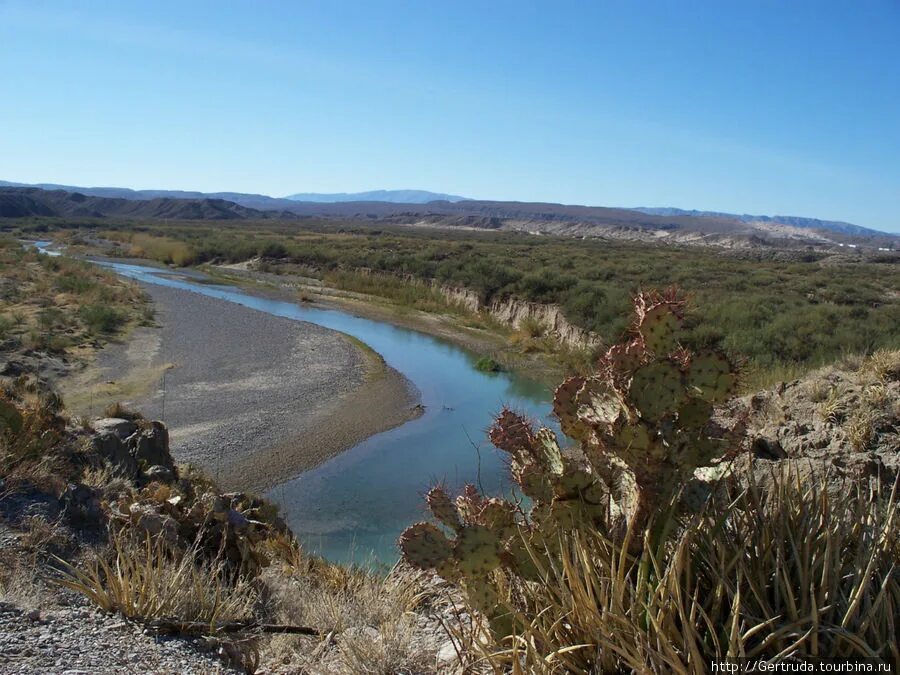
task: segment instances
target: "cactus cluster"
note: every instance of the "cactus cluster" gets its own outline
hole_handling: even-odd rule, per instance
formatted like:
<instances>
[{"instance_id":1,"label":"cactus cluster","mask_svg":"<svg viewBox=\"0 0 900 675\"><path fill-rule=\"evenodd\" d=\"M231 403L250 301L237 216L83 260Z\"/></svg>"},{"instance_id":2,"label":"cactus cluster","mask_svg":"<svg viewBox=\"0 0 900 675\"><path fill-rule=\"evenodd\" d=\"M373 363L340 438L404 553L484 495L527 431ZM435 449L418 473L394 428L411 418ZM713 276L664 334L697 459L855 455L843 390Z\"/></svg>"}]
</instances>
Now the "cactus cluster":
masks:
<instances>
[{"instance_id":1,"label":"cactus cluster","mask_svg":"<svg viewBox=\"0 0 900 675\"><path fill-rule=\"evenodd\" d=\"M563 447L552 429L535 427L522 416L505 408L488 432L492 443L509 455L511 475L532 506L526 513L519 504L482 496L471 485L453 502L443 488L433 488L426 499L437 524L419 523L405 530L399 542L405 560L416 567L433 570L448 580L461 583L473 604L489 613L497 590L490 582L498 568L520 579L539 579L542 557L552 556L556 529L599 528L622 532L616 525L644 526L656 510L682 492L684 508L696 508L698 501L692 482L694 471L736 447L734 431L720 428L712 421L714 407L732 396L737 380L735 367L723 353L711 349L690 353L679 341L685 304L674 291L641 293L636 299L634 325L624 341L609 348L599 359L594 374L567 378L555 391L553 410L563 433L578 443Z\"/></svg>"}]
</instances>

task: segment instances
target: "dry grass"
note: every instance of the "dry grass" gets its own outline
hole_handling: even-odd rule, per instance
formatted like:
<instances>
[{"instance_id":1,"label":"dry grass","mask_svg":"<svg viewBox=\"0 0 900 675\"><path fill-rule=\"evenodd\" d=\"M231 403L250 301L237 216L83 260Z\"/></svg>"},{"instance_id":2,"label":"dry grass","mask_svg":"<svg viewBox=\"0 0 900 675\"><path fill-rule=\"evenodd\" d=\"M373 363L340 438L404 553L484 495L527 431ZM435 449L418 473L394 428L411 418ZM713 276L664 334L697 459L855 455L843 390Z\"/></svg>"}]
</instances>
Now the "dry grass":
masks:
<instances>
[{"instance_id":1,"label":"dry grass","mask_svg":"<svg viewBox=\"0 0 900 675\"><path fill-rule=\"evenodd\" d=\"M817 412L823 421L834 424L840 421L843 416L842 404L843 400L842 392L836 387L831 387L827 395L818 403Z\"/></svg>"},{"instance_id":2,"label":"dry grass","mask_svg":"<svg viewBox=\"0 0 900 675\"><path fill-rule=\"evenodd\" d=\"M422 641L415 611L422 601L421 588L412 576L395 572L383 577L364 568L331 564L319 558L307 556L294 541L284 538L268 542L282 562L279 570L266 579L274 620L318 627L325 638L317 641L301 637L280 636L273 639L265 650L266 657L273 662L292 663L305 673L376 673L431 672L437 645Z\"/></svg>"},{"instance_id":3,"label":"dry grass","mask_svg":"<svg viewBox=\"0 0 900 675\"><path fill-rule=\"evenodd\" d=\"M560 562L546 570L545 583L521 583L508 587L503 606L515 617L516 631L496 636L477 623L461 639L497 672L536 673L600 672L705 673L710 659L737 656L774 660L788 655L846 657L878 657L895 664L900 658L897 640L900 612L900 530L895 492L886 495L874 487L844 486L839 500L831 497L824 483L801 485L794 477L777 480L767 493L755 486L735 497L725 512L705 514L691 521L662 547L652 548L647 537L639 554L629 555L627 542L616 542L597 532L563 532Z\"/></svg>"},{"instance_id":4,"label":"dry grass","mask_svg":"<svg viewBox=\"0 0 900 675\"><path fill-rule=\"evenodd\" d=\"M860 370L866 373L869 373L879 380L883 381L900 378L900 350L893 350L881 349L876 351L862 363Z\"/></svg>"},{"instance_id":5,"label":"dry grass","mask_svg":"<svg viewBox=\"0 0 900 675\"><path fill-rule=\"evenodd\" d=\"M22 556L12 551L1 551L0 556L0 602L7 603L26 610L37 609L44 604L43 589L39 583L40 575L33 559L27 556Z\"/></svg>"},{"instance_id":6,"label":"dry grass","mask_svg":"<svg viewBox=\"0 0 900 675\"><path fill-rule=\"evenodd\" d=\"M208 624L210 633L215 633L217 623L250 619L259 596L258 587L244 578L235 578L227 573L225 561L220 559L205 563L194 547L182 552L173 548L161 537L146 537L142 542L120 533L111 535L109 555L95 554L80 567L59 559L61 578L57 581L60 585L79 592L106 611L117 611L130 618L144 620L173 620Z\"/></svg>"},{"instance_id":7,"label":"dry grass","mask_svg":"<svg viewBox=\"0 0 900 675\"><path fill-rule=\"evenodd\" d=\"M843 427L846 434L848 443L854 452L862 452L866 450L871 443L875 436L875 431L874 427L877 417L871 409L862 408L853 413Z\"/></svg>"},{"instance_id":8,"label":"dry grass","mask_svg":"<svg viewBox=\"0 0 900 675\"><path fill-rule=\"evenodd\" d=\"M142 420L144 419L142 414L129 408L121 402L117 401L107 405L103 412L104 416L110 418L116 418L130 420Z\"/></svg>"},{"instance_id":9,"label":"dry grass","mask_svg":"<svg viewBox=\"0 0 900 675\"><path fill-rule=\"evenodd\" d=\"M65 442L64 427L67 419L59 412L59 401L57 397L30 391L24 386L17 385L0 394L0 477L4 482L0 497L23 488L35 488L47 493L59 494L74 473L72 449Z\"/></svg>"}]
</instances>

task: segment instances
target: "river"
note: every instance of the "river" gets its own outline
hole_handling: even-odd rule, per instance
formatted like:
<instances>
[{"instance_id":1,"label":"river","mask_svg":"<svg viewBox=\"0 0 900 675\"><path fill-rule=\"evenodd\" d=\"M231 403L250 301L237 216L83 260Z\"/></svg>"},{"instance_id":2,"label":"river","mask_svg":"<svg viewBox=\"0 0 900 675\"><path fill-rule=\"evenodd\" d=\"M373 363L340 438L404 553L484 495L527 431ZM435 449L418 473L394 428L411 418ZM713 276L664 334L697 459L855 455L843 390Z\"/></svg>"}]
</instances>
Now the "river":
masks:
<instances>
[{"instance_id":1,"label":"river","mask_svg":"<svg viewBox=\"0 0 900 675\"><path fill-rule=\"evenodd\" d=\"M501 454L490 445L485 434L494 414L505 404L555 428L549 415L551 394L544 386L525 376L513 373L482 373L473 366L478 356L445 340L383 322L360 317L344 311L256 296L233 287L200 282L204 275L126 263L94 261L138 282L173 287L228 301L281 317L313 323L348 334L366 343L418 388L426 412L419 418L372 437L300 476L285 476L285 481L269 490L265 496L279 505L290 527L306 548L336 562L391 564L399 558L395 540L407 525L426 518L423 497L430 486L440 482L455 492L468 482L478 485L489 495L509 494L510 479Z\"/></svg>"}]
</instances>

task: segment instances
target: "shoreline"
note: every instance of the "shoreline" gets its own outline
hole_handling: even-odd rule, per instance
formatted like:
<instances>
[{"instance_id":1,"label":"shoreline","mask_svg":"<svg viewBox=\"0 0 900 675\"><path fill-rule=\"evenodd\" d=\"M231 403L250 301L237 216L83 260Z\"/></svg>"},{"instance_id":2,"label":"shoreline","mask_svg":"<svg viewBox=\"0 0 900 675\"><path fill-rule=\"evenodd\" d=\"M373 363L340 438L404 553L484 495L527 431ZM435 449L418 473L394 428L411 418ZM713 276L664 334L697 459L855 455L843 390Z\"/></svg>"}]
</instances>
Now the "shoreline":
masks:
<instances>
[{"instance_id":1,"label":"shoreline","mask_svg":"<svg viewBox=\"0 0 900 675\"><path fill-rule=\"evenodd\" d=\"M378 354L350 336L310 323L289 319L189 291L141 283L141 287L153 298L161 326L139 328L96 353L88 366L60 380L59 385L70 406L79 414L101 414L108 403L120 401L143 412L149 418L162 418L169 425L173 454L179 462L196 463L225 488L261 492L311 469L376 434L392 429L421 415L418 390L397 371L387 366Z\"/></svg>"},{"instance_id":2,"label":"shoreline","mask_svg":"<svg viewBox=\"0 0 900 675\"><path fill-rule=\"evenodd\" d=\"M502 353L505 368L538 381L553 389L566 374L565 368L551 359L549 355L538 353L529 354L512 352L507 335L511 329L505 331L461 325L461 315L432 312L401 306L376 296L362 294L326 286L292 284L290 276L267 274L220 265L204 265L183 269L203 272L216 281L234 286L254 295L297 302L299 293L311 298L310 303L315 307L335 308L360 317L384 322L445 340L474 354L491 356ZM270 277L282 277L280 284Z\"/></svg>"}]
</instances>

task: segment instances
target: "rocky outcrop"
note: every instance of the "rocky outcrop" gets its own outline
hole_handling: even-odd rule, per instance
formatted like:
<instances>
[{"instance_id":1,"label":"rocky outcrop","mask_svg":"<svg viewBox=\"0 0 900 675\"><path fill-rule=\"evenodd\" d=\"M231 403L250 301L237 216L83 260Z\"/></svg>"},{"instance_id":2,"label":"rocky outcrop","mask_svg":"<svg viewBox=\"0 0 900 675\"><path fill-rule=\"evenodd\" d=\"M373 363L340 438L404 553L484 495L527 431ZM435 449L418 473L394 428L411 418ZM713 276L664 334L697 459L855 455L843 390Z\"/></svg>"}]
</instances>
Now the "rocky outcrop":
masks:
<instances>
[{"instance_id":1,"label":"rocky outcrop","mask_svg":"<svg viewBox=\"0 0 900 675\"><path fill-rule=\"evenodd\" d=\"M890 487L900 471L900 351L878 353L858 363L844 363L822 369L797 380L733 401L728 415L745 421L755 474L763 482L774 469L794 471L800 478L824 472L832 479L876 478Z\"/></svg>"},{"instance_id":2,"label":"rocky outcrop","mask_svg":"<svg viewBox=\"0 0 900 675\"><path fill-rule=\"evenodd\" d=\"M119 418L105 418L94 421L93 426L95 433L91 439L94 450L102 457L108 461L115 472L123 477L140 482L147 482L154 480L160 482L169 482L177 478L177 470L169 449L168 431L162 422L141 420L137 421Z\"/></svg>"},{"instance_id":3,"label":"rocky outcrop","mask_svg":"<svg viewBox=\"0 0 900 675\"><path fill-rule=\"evenodd\" d=\"M439 291L447 301L474 313L485 312L500 323L517 329L527 322L534 322L541 325L545 334L550 336L562 344L575 348L591 348L600 344L601 340L599 336L569 322L558 305L529 302L512 297L497 299L485 304L477 293L468 289L444 285L434 284L434 288Z\"/></svg>"}]
</instances>

